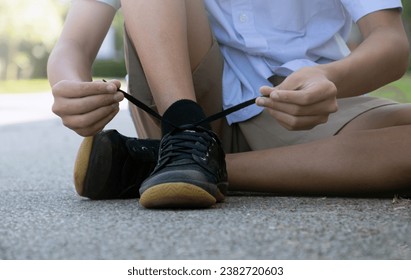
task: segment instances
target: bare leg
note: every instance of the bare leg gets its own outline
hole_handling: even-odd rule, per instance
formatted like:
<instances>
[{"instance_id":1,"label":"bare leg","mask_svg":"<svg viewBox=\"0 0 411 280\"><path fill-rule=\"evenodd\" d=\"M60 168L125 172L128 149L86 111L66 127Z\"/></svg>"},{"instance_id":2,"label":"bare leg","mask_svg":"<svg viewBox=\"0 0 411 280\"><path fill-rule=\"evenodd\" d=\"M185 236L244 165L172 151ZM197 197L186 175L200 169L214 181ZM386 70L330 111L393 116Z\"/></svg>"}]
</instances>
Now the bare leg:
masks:
<instances>
[{"instance_id":1,"label":"bare leg","mask_svg":"<svg viewBox=\"0 0 411 280\"><path fill-rule=\"evenodd\" d=\"M313 195L376 195L400 193L411 195L411 150L410 146L411 124L411 110L410 105L400 105L382 107L365 113L351 122L336 136L306 144L269 150L227 155L227 165L231 190L259 191L284 194Z\"/></svg>"},{"instance_id":2,"label":"bare leg","mask_svg":"<svg viewBox=\"0 0 411 280\"><path fill-rule=\"evenodd\" d=\"M192 71L200 62L212 45L212 38L202 1L196 0L149 0L128 0L122 2L123 11L128 32L138 53L157 107L161 115L175 101L182 99L196 100L192 78Z\"/></svg>"}]
</instances>

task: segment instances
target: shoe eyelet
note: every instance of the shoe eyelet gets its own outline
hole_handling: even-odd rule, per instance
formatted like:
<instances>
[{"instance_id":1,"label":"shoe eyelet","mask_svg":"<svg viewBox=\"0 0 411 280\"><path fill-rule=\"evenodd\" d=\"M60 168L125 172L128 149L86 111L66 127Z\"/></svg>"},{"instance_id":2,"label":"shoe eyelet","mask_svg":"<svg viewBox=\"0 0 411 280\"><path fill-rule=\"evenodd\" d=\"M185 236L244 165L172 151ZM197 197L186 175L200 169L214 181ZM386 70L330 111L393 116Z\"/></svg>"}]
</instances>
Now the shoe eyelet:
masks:
<instances>
[{"instance_id":1,"label":"shoe eyelet","mask_svg":"<svg viewBox=\"0 0 411 280\"><path fill-rule=\"evenodd\" d=\"M207 153L204 157L200 157L201 160L206 161L207 161L208 156L209 158L209 154L207 151Z\"/></svg>"}]
</instances>

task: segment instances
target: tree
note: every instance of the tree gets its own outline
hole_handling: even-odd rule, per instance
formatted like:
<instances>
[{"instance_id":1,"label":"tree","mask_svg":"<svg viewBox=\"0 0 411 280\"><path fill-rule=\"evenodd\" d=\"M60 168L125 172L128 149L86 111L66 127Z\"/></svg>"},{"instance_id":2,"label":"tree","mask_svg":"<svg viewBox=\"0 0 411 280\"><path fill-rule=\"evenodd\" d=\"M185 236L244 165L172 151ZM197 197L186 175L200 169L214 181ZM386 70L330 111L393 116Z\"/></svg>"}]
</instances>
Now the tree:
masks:
<instances>
[{"instance_id":1,"label":"tree","mask_svg":"<svg viewBox=\"0 0 411 280\"><path fill-rule=\"evenodd\" d=\"M5 79L17 79L23 77L28 77L34 69L35 62L41 61L46 59L59 34L60 34L63 22L63 16L66 6L63 1L43 0L30 1L24 0L2 0L0 3L0 78Z\"/></svg>"}]
</instances>

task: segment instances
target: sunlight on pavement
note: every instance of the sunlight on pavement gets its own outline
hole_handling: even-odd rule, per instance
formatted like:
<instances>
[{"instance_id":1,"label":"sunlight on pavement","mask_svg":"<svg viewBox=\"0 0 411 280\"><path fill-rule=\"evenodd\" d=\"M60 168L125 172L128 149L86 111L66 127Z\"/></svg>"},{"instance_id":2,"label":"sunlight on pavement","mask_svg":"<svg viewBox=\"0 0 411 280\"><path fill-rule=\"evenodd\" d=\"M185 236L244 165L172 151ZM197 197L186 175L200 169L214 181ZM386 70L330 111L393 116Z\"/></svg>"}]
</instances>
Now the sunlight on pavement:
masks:
<instances>
[{"instance_id":1,"label":"sunlight on pavement","mask_svg":"<svg viewBox=\"0 0 411 280\"><path fill-rule=\"evenodd\" d=\"M24 123L38 121L53 119L59 119L51 110L53 99L51 92L43 92L45 93L11 94L0 94L0 126ZM123 110L128 108L127 101L120 102L120 109Z\"/></svg>"}]
</instances>

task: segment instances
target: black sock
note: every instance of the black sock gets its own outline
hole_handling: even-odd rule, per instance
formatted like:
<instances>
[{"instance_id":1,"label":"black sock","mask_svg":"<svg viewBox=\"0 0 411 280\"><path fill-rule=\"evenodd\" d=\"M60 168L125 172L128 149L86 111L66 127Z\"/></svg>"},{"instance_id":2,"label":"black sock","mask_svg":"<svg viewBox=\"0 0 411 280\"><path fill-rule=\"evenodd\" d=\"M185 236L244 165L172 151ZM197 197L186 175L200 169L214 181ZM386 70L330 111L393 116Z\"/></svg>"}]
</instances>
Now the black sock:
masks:
<instances>
[{"instance_id":1,"label":"black sock","mask_svg":"<svg viewBox=\"0 0 411 280\"><path fill-rule=\"evenodd\" d=\"M202 108L195 102L191 100L184 99L175 102L164 112L163 118L177 127L182 125L189 124L193 124L196 122L200 121L206 117L204 112ZM175 128L163 120L162 125L162 136L172 131ZM202 127L211 130L211 126L207 123L205 124L201 124Z\"/></svg>"}]
</instances>

